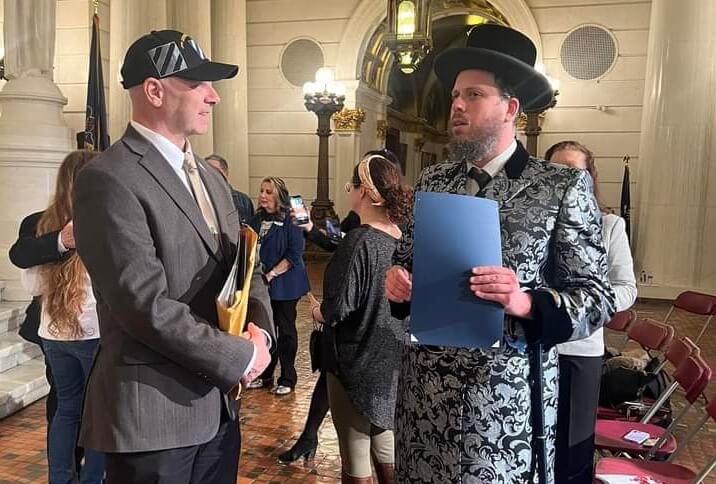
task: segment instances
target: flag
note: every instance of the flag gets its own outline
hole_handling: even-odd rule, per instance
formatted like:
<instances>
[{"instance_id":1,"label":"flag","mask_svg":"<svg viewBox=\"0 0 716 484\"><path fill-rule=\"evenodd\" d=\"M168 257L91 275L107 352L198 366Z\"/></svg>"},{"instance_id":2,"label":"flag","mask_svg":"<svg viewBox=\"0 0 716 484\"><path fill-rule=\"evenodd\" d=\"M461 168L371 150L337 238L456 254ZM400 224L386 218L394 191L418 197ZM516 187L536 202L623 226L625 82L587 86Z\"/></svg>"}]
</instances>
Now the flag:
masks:
<instances>
[{"instance_id":1,"label":"flag","mask_svg":"<svg viewBox=\"0 0 716 484\"><path fill-rule=\"evenodd\" d=\"M83 144L82 148L94 151L102 151L109 147L109 138L107 130L107 116L105 100L100 43L99 16L95 12L93 19L89 67L85 129L83 133Z\"/></svg>"},{"instance_id":2,"label":"flag","mask_svg":"<svg viewBox=\"0 0 716 484\"><path fill-rule=\"evenodd\" d=\"M621 193L620 214L625 221L625 225L627 237L630 239L630 181L629 162L630 158L627 154L623 161L625 162Z\"/></svg>"}]
</instances>

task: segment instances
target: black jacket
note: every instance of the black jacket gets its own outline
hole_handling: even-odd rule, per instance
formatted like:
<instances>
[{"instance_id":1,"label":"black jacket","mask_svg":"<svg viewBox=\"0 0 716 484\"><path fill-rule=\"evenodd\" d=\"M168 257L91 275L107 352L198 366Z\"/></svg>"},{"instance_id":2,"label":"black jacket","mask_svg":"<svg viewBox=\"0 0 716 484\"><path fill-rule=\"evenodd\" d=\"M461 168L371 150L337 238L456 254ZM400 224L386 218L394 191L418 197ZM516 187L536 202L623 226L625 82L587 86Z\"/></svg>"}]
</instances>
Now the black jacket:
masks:
<instances>
[{"instance_id":1,"label":"black jacket","mask_svg":"<svg viewBox=\"0 0 716 484\"><path fill-rule=\"evenodd\" d=\"M17 240L10 249L9 254L10 261L16 266L22 269L26 269L31 267L60 261L65 257L72 253L72 251L61 254L58 249L58 242L59 231L54 231L39 237L36 236L36 229L43 212L37 212L28 216L22 221L19 231L19 235ZM35 296L26 310L26 316L18 333L22 338L33 343L40 344L38 333L41 313L40 298Z\"/></svg>"}]
</instances>

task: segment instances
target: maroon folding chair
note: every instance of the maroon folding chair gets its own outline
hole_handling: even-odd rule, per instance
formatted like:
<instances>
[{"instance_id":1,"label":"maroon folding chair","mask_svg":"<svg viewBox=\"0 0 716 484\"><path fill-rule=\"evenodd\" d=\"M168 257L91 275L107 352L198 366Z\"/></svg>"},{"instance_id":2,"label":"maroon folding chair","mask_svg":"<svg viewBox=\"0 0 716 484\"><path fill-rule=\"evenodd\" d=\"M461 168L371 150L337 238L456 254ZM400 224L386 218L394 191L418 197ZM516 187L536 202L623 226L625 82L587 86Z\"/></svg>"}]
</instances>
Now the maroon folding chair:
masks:
<instances>
[{"instance_id":1,"label":"maroon folding chair","mask_svg":"<svg viewBox=\"0 0 716 484\"><path fill-rule=\"evenodd\" d=\"M716 456L698 473L684 466L674 463L680 453L705 425L710 417L716 422L716 399L712 399L706 408L706 413L700 421L693 426L676 451L670 455L666 462L647 461L638 459L632 459L609 457L600 459L597 463L595 471L596 478L616 475L621 476L627 476L640 479L650 479L667 484L701 484L716 467Z\"/></svg>"},{"instance_id":2,"label":"maroon folding chair","mask_svg":"<svg viewBox=\"0 0 716 484\"><path fill-rule=\"evenodd\" d=\"M624 333L624 340L621 346L622 348L627 342L629 338L627 332L629 327L637 317L636 312L631 310L627 310L621 311L615 313L612 318L605 326L609 329L616 332Z\"/></svg>"},{"instance_id":3,"label":"maroon folding chair","mask_svg":"<svg viewBox=\"0 0 716 484\"><path fill-rule=\"evenodd\" d=\"M652 351L664 353L673 339L675 332L674 327L648 318L637 319L628 327L627 332L629 339L638 343L647 353L651 357L653 357Z\"/></svg>"},{"instance_id":4,"label":"maroon folding chair","mask_svg":"<svg viewBox=\"0 0 716 484\"><path fill-rule=\"evenodd\" d=\"M698 343L709 325L716 311L716 296L690 291L685 291L678 295L664 320L666 324L676 308L693 314L707 317L705 322L694 342Z\"/></svg>"},{"instance_id":5,"label":"maroon folding chair","mask_svg":"<svg viewBox=\"0 0 716 484\"><path fill-rule=\"evenodd\" d=\"M673 433L695 401L701 396L712 376L711 369L700 356L689 356L674 373L674 383L664 391L652 408L651 412L647 413L641 422L634 422L598 419L595 430L595 448L602 453L646 457L650 458L657 455L662 458L672 454L677 448L677 443ZM676 384L684 390L687 404L684 408L666 429L653 424L646 423L674 391ZM656 443L651 447L625 440L624 436L632 430L636 430L647 433L651 439L657 439Z\"/></svg>"},{"instance_id":6,"label":"maroon folding chair","mask_svg":"<svg viewBox=\"0 0 716 484\"><path fill-rule=\"evenodd\" d=\"M700 355L700 349L689 337L681 337L683 338L673 340L666 351L664 360L654 370L655 374L664 369L668 362L675 368L678 368L683 361L688 357L692 355Z\"/></svg>"}]
</instances>

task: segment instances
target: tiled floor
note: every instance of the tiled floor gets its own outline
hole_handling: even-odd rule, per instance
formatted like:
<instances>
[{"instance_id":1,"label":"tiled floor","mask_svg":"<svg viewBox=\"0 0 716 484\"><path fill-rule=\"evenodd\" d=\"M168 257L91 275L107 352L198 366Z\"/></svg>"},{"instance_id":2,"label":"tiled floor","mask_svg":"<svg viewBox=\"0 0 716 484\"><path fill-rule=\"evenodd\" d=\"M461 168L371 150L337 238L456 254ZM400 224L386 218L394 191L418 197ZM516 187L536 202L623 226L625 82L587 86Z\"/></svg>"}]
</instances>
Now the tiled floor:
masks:
<instances>
[{"instance_id":1,"label":"tiled floor","mask_svg":"<svg viewBox=\"0 0 716 484\"><path fill-rule=\"evenodd\" d=\"M277 455L293 442L302 428L316 376L310 373L310 365L306 345L311 328L307 302L299 304L300 345L298 358L299 382L295 393L284 397L275 397L266 390L246 391L243 398L241 424L243 439L239 483L303 483L340 482L340 464L336 436L329 417L324 423L319 437L320 445L315 460L305 467L303 463L286 466L277 463ZM44 399L28 408L0 422L0 484L46 482ZM700 468L716 454L716 425L711 425L685 452L679 462L693 468ZM668 307L666 303L649 301L638 303L636 308L641 316L662 319ZM701 341L702 350L710 364L716 364L716 326ZM700 326L700 320L679 316L676 325L678 333L695 336ZM313 287L320 293L320 266L314 263L311 271ZM708 394L716 396L716 383L711 382ZM704 482L716 483L716 474ZM609 335L609 341L618 341L614 335Z\"/></svg>"}]
</instances>

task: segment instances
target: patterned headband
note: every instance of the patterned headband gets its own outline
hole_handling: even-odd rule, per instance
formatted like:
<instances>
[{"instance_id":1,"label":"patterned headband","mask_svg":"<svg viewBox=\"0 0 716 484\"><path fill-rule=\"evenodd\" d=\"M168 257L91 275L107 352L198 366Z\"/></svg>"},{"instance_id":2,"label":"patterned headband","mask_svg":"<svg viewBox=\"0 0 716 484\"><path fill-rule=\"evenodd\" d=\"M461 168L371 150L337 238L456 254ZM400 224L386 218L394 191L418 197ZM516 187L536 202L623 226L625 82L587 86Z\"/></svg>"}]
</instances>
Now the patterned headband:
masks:
<instances>
[{"instance_id":1,"label":"patterned headband","mask_svg":"<svg viewBox=\"0 0 716 484\"><path fill-rule=\"evenodd\" d=\"M377 206L382 206L385 204L385 200L381 194L380 194L375 186L370 174L369 164L372 159L384 159L384 157L380 155L372 155L360 161L358 165L358 173L361 183L366 189L370 197L373 202L372 205Z\"/></svg>"}]
</instances>

